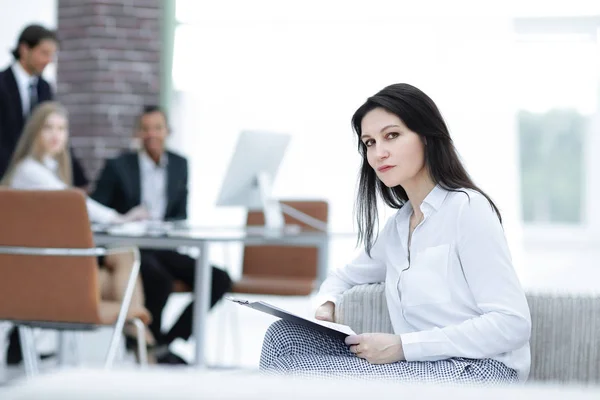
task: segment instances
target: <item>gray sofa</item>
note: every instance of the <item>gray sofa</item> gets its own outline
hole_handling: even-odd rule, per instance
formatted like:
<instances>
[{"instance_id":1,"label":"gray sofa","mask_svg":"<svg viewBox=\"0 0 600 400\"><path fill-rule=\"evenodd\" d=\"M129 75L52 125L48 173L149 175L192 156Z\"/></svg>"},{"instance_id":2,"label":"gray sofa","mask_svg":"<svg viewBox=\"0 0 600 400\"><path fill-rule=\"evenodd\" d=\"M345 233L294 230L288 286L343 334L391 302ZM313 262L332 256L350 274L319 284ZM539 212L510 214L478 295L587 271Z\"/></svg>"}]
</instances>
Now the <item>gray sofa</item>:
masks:
<instances>
[{"instance_id":1,"label":"gray sofa","mask_svg":"<svg viewBox=\"0 0 600 400\"><path fill-rule=\"evenodd\" d=\"M555 293L530 293L527 295L532 319L532 331L531 344L532 362L529 381L571 382L600 384L600 296L586 295L575 295ZM382 284L357 286L346 292L336 308L336 316L337 322L348 325L358 333L367 332L392 332L391 326Z\"/></svg>"}]
</instances>

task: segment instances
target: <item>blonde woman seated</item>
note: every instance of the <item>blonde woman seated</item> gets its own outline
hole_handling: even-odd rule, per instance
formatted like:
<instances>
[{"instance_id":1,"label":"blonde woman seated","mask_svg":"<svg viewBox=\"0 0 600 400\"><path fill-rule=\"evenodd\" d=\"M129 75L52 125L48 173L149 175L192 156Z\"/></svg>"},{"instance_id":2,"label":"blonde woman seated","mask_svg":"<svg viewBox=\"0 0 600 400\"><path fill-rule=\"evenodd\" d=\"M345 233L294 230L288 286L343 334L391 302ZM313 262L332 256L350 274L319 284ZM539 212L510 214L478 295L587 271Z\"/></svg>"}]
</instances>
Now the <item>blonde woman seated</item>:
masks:
<instances>
[{"instance_id":1,"label":"blonde woman seated","mask_svg":"<svg viewBox=\"0 0 600 400\"><path fill-rule=\"evenodd\" d=\"M27 122L2 184L17 189L40 190L61 190L72 187L71 161L68 146L68 116L65 108L57 102L44 102L37 107ZM100 270L99 280L102 299L121 303L133 263L133 254L108 254L99 260ZM145 209L138 207L123 215L87 197L88 214L91 222L102 223L120 223L148 218ZM148 320L152 317L144 305L144 298L140 282L136 285L130 307L132 311L141 312ZM147 331L148 344L155 343L151 333Z\"/></svg>"}]
</instances>

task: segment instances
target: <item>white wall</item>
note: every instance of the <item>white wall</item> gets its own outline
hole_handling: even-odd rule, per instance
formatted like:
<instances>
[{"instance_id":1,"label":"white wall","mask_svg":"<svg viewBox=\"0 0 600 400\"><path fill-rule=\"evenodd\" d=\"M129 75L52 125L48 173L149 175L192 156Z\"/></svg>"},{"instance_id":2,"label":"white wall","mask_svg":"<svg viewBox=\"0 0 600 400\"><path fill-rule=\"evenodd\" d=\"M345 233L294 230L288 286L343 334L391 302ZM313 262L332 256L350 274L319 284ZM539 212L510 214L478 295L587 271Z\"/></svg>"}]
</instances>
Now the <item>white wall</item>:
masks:
<instances>
[{"instance_id":1,"label":"white wall","mask_svg":"<svg viewBox=\"0 0 600 400\"><path fill-rule=\"evenodd\" d=\"M55 29L57 25L57 0L0 0L0 42L0 68L4 69L8 65L14 60L10 53L14 48L20 33L25 26L32 23L39 23L51 29ZM44 75L50 82L55 82L55 64L51 64L45 70Z\"/></svg>"},{"instance_id":2,"label":"white wall","mask_svg":"<svg viewBox=\"0 0 600 400\"><path fill-rule=\"evenodd\" d=\"M194 9L178 9L178 16L192 23L177 30L174 67L175 88L184 92L181 149L192 159L193 169L190 209L192 218L204 224L240 223L243 213L215 209L214 203L240 129L267 129L292 133L293 139L276 184L276 193L285 198L326 198L331 204L331 226L338 231L352 230L356 179L360 160L356 150L356 140L350 128L350 115L369 96L390 83L408 82L420 87L436 101L447 121L460 153L477 183L494 198L504 214L505 226L516 262L520 268L520 227L516 137L512 91L512 26L509 16L491 16L473 1L467 13L461 14L439 2L440 7L429 9L408 1L375 1L367 7L355 2L304 2L296 8L283 7L278 2L266 1L253 3L227 1L217 3L184 2ZM354 242L334 243L330 257L331 268L348 261Z\"/></svg>"}]
</instances>

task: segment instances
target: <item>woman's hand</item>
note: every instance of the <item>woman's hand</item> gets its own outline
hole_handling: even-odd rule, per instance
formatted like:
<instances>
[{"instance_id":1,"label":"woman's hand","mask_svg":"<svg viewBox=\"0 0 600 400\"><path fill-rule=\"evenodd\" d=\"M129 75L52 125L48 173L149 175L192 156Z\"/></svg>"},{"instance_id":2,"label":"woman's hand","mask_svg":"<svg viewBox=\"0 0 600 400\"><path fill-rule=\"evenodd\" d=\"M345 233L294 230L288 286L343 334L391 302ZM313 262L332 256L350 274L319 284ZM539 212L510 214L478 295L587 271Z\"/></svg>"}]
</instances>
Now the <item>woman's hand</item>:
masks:
<instances>
[{"instance_id":1,"label":"woman's hand","mask_svg":"<svg viewBox=\"0 0 600 400\"><path fill-rule=\"evenodd\" d=\"M333 302L329 301L318 307L315 313L315 317L316 319L325 321L334 322L334 319L335 305Z\"/></svg>"},{"instance_id":2,"label":"woman's hand","mask_svg":"<svg viewBox=\"0 0 600 400\"><path fill-rule=\"evenodd\" d=\"M364 333L366 334L354 335L349 336L345 339L345 343L350 346L350 351L360 357L372 364L386 364L395 362L405 360L400 335L381 333Z\"/></svg>"},{"instance_id":3,"label":"woman's hand","mask_svg":"<svg viewBox=\"0 0 600 400\"><path fill-rule=\"evenodd\" d=\"M145 220L149 219L150 216L148 211L145 206L139 205L130 210L125 214L122 217L125 222L128 222Z\"/></svg>"}]
</instances>

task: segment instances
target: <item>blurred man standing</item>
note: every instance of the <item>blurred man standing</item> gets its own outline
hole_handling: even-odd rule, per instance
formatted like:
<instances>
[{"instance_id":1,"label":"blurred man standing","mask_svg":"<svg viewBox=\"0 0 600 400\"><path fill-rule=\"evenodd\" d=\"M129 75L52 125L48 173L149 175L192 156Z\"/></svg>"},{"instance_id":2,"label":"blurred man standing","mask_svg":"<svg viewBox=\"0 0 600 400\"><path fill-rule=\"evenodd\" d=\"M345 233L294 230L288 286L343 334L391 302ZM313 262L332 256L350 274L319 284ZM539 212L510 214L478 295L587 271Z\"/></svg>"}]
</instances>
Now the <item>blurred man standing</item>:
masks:
<instances>
[{"instance_id":1,"label":"blurred man standing","mask_svg":"<svg viewBox=\"0 0 600 400\"><path fill-rule=\"evenodd\" d=\"M35 106L45 101L52 100L54 96L48 82L41 76L47 65L53 61L58 48L58 41L54 32L39 25L29 25L21 33L15 48L12 52L15 61L6 69L0 72L0 180L5 173L23 129L25 122ZM22 358L19 337L15 328L10 335L10 342L7 354L7 364L15 364L20 362ZM72 155L73 186L85 188L89 183L79 162Z\"/></svg>"},{"instance_id":2,"label":"blurred man standing","mask_svg":"<svg viewBox=\"0 0 600 400\"><path fill-rule=\"evenodd\" d=\"M35 106L44 101L52 100L54 96L48 82L41 76L47 65L53 61L58 48L58 41L54 32L40 25L29 25L21 33L15 48L12 52L15 61L6 69L0 72L0 178L3 176L12 156L26 120ZM89 183L77 159L73 157L73 186L84 187Z\"/></svg>"}]
</instances>

